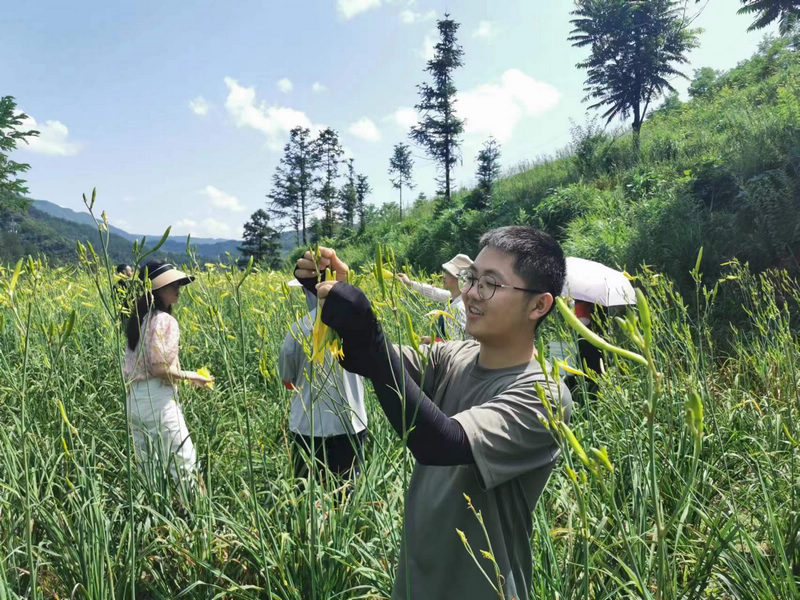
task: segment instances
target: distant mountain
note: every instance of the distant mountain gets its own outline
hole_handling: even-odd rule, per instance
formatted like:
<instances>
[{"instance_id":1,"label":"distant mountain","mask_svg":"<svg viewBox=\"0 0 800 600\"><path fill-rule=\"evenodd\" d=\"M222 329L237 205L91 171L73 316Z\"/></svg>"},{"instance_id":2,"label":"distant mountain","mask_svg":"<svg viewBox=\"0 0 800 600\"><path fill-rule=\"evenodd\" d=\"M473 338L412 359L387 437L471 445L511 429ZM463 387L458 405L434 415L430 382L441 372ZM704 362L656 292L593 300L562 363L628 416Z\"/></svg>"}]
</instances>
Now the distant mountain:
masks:
<instances>
[{"instance_id":1,"label":"distant mountain","mask_svg":"<svg viewBox=\"0 0 800 600\"><path fill-rule=\"evenodd\" d=\"M10 264L27 255L45 255L51 264L75 263L77 259L77 243L91 243L96 250L100 250L100 241L98 232L95 226L61 219L30 207L27 213L16 215L6 219L0 229L0 263ZM126 263L132 261L132 253L131 242L119 235L111 233L108 242L108 253L113 263ZM185 261L185 253L176 254L160 251L158 256L177 263Z\"/></svg>"},{"instance_id":2,"label":"distant mountain","mask_svg":"<svg viewBox=\"0 0 800 600\"><path fill-rule=\"evenodd\" d=\"M193 238L191 240L192 246L196 247L198 255L209 257L224 257L226 252L230 252L231 256L237 259L240 255L238 248L241 241L218 238ZM89 225L95 227L94 220L88 212L80 212L65 208L45 200L33 200L32 207L40 212L71 222ZM171 235L161 248L166 252L185 254L186 244L186 236ZM111 225L109 231L131 242L142 238L142 235L132 234ZM156 241L161 238L158 234L153 236L147 236L149 240Z\"/></svg>"},{"instance_id":3,"label":"distant mountain","mask_svg":"<svg viewBox=\"0 0 800 600\"><path fill-rule=\"evenodd\" d=\"M22 257L29 255L44 255L53 264L75 263L77 259L77 242L85 243L90 242L99 252L100 240L96 225L88 213L70 210L46 201L34 200L26 213L0 216L0 264L12 264ZM201 264L208 262L227 261L226 251L235 259L241 258L237 246L241 243L235 240L200 238L190 240L196 249L196 260ZM133 261L132 250L133 241L142 238L116 227L109 226L108 254L114 263L129 263ZM157 252L157 256L177 264L186 263L186 239L173 235ZM281 235L282 252L285 257L294 247L294 232L286 232ZM146 237L145 247L151 247L159 240L160 236Z\"/></svg>"},{"instance_id":4,"label":"distant mountain","mask_svg":"<svg viewBox=\"0 0 800 600\"><path fill-rule=\"evenodd\" d=\"M241 256L238 247L242 241L219 238L197 238L191 237L191 245L196 248L197 255L213 260L224 259L227 252L235 259ZM66 208L45 200L33 200L32 208L42 213L67 221L96 227L94 221L89 213L76 211ZM186 236L171 235L161 248L164 252L184 255L186 248ZM280 239L282 256L286 256L295 246L295 239L294 232L283 232ZM142 235L132 234L110 224L109 231L130 242L141 239ZM155 243L161 236L155 235L147 238L148 243Z\"/></svg>"}]
</instances>

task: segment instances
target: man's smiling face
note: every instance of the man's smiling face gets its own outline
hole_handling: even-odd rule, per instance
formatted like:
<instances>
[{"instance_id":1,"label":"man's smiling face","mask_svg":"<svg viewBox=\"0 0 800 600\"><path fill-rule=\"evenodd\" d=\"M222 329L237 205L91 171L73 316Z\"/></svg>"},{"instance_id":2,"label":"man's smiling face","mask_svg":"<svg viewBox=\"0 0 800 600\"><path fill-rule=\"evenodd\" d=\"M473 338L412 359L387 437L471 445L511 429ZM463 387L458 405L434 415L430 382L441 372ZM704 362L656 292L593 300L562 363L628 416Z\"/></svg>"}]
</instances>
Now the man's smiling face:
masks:
<instances>
[{"instance_id":1,"label":"man's smiling face","mask_svg":"<svg viewBox=\"0 0 800 600\"><path fill-rule=\"evenodd\" d=\"M532 330L533 323L530 316L534 295L528 292L510 288L495 287L493 296L487 300L482 299L478 292L478 286L476 282L468 291L462 292L467 318L466 331L477 340L489 343L512 339L520 335L528 335ZM523 288L527 287L525 282L513 269L514 260L512 255L492 247L485 247L478 255L470 270L476 278L485 275L491 276L497 283Z\"/></svg>"}]
</instances>

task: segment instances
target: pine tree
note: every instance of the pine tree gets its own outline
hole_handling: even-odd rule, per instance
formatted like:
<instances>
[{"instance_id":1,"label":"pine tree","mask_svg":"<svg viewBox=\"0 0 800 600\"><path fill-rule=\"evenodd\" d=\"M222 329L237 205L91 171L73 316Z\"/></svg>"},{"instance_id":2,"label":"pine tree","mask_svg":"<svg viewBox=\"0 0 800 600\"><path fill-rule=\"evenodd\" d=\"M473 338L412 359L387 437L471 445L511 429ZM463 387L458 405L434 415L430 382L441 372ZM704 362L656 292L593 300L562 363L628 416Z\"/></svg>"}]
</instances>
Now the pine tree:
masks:
<instances>
[{"instance_id":1,"label":"pine tree","mask_svg":"<svg viewBox=\"0 0 800 600\"><path fill-rule=\"evenodd\" d=\"M638 157L640 131L649 107L666 90L675 91L669 80L676 76L687 77L675 67L687 62L686 53L697 45L697 31L688 29L682 9L675 0L577 0L571 23L574 27L568 39L577 47L590 47L590 56L576 66L588 70L584 89L587 93L585 100L596 100L589 108L607 108L602 115L609 123L618 116L624 118L633 117L632 126L635 151Z\"/></svg>"},{"instance_id":2,"label":"pine tree","mask_svg":"<svg viewBox=\"0 0 800 600\"><path fill-rule=\"evenodd\" d=\"M343 152L337 133L332 128L325 128L319 135L315 141L315 151L321 173L318 179L319 185L315 192L318 203L323 212L323 217L320 224L320 235L331 237L334 232L334 226L336 221L337 193L336 181L338 177L338 169Z\"/></svg>"},{"instance_id":3,"label":"pine tree","mask_svg":"<svg viewBox=\"0 0 800 600\"><path fill-rule=\"evenodd\" d=\"M344 224L348 229L352 229L354 225L355 217L357 211L358 199L356 193L356 178L354 168L354 161L351 157L347 162L347 177L346 182L339 191L339 204L341 217Z\"/></svg>"},{"instance_id":4,"label":"pine tree","mask_svg":"<svg viewBox=\"0 0 800 600\"><path fill-rule=\"evenodd\" d=\"M490 137L484 144L476 157L477 163L477 172L476 170L477 184L476 189L473 191L467 204L467 208L481 210L487 207L490 199L494 183L500 174L500 150L499 146L494 138Z\"/></svg>"},{"instance_id":5,"label":"pine tree","mask_svg":"<svg viewBox=\"0 0 800 600\"><path fill-rule=\"evenodd\" d=\"M366 205L366 198L372 190L365 175L358 175L355 188L357 201L357 211L359 215L359 229L362 233L365 229Z\"/></svg>"},{"instance_id":6,"label":"pine tree","mask_svg":"<svg viewBox=\"0 0 800 600\"><path fill-rule=\"evenodd\" d=\"M403 205L402 198L402 194L404 185L408 189L413 189L414 185L411 178L412 174L413 162L411 158L411 151L408 145L399 143L394 146L394 151L390 161L390 166L388 172L390 176L390 180L394 188L399 190L399 197L400 219L402 222L402 209Z\"/></svg>"},{"instance_id":7,"label":"pine tree","mask_svg":"<svg viewBox=\"0 0 800 600\"><path fill-rule=\"evenodd\" d=\"M420 123L412 128L410 135L413 141L421 145L438 165L442 174L440 181L446 204L450 205L452 169L460 158L459 150L460 136L463 131L463 120L457 118L455 112L456 88L453 82L453 71L462 65L463 48L457 44L456 35L459 25L445 13L445 18L436 22L441 40L435 45L433 58L428 61L425 70L432 76L432 86L424 82L418 86L420 101L415 107L421 115Z\"/></svg>"},{"instance_id":8,"label":"pine tree","mask_svg":"<svg viewBox=\"0 0 800 600\"><path fill-rule=\"evenodd\" d=\"M244 224L243 242L239 249L245 258L252 256L255 262L273 269L280 267L280 252L279 233L269 225L269 216L265 210L259 209L252 214L249 221Z\"/></svg>"},{"instance_id":9,"label":"pine tree","mask_svg":"<svg viewBox=\"0 0 800 600\"><path fill-rule=\"evenodd\" d=\"M288 218L295 230L297 243L300 244L302 231L302 244L307 245L307 220L313 209L313 191L316 180L316 170L319 163L319 158L316 152L316 146L308 128L296 127L290 131L290 138L284 149L284 154L273 176L273 188L267 196L271 201L267 208L278 219Z\"/></svg>"},{"instance_id":10,"label":"pine tree","mask_svg":"<svg viewBox=\"0 0 800 600\"><path fill-rule=\"evenodd\" d=\"M29 192L24 180L17 177L30 169L30 165L26 163L19 163L9 159L8 155L15 150L19 141L27 142L26 138L38 136L39 132L35 130L24 130L20 128L27 117L25 113L17 112L15 100L12 96L5 96L0 99L0 218L22 211L27 208L28 201L22 197Z\"/></svg>"}]
</instances>

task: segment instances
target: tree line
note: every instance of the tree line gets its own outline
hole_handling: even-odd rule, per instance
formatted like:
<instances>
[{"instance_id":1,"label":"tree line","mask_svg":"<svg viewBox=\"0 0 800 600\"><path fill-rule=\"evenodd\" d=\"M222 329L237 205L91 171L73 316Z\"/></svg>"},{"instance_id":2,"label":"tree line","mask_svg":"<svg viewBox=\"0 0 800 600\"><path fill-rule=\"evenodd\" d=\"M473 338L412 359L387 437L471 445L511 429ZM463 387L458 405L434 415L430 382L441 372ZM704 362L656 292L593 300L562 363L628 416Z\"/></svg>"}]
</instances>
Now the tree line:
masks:
<instances>
[{"instance_id":1,"label":"tree line","mask_svg":"<svg viewBox=\"0 0 800 600\"><path fill-rule=\"evenodd\" d=\"M689 28L686 4L673 0L576 0L569 40L575 46L588 49L590 55L576 66L587 71L584 89L591 109L601 109L608 124L616 118L631 119L634 145L637 149L640 130L648 112L666 91L675 92L670 79L687 76L677 68L687 62L687 52L698 45L698 31ZM364 232L368 210L367 198L372 189L366 176L355 171L353 158L345 159L337 131L327 127L314 137L309 128L294 127L272 179L266 207L253 213L244 228L241 252L272 268L279 265L279 234L270 221L287 224L295 231L297 245L343 233ZM437 194L444 207L450 207L454 169L459 162L464 120L457 117L454 72L463 65L463 50L456 37L460 25L447 14L436 22L440 37L424 70L431 79L418 85L418 123L409 129L409 138L427 153L439 169ZM38 131L22 129L26 115L17 111L13 96L0 97L0 224L5 232L14 227L14 216L28 210L27 187L20 175L29 169L29 164L15 162L8 157L18 144L38 135ZM776 21L783 35L796 27L800 18L800 0L740 0L739 13L754 16L750 30L763 28ZM488 207L492 186L499 175L500 147L491 137L478 154L477 186L466 203L467 208L480 209ZM403 191L414 189L411 146L400 142L394 146L388 172L393 187L399 191L400 215L402 221Z\"/></svg>"}]
</instances>

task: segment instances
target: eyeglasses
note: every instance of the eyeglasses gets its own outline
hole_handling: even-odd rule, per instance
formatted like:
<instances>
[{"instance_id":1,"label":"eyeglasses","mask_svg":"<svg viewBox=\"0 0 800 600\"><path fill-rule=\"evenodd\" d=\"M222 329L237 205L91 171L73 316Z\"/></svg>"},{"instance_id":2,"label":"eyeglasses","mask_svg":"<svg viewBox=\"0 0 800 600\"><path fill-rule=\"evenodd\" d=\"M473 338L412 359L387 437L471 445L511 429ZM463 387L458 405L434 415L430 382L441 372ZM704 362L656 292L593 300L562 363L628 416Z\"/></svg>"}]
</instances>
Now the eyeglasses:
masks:
<instances>
[{"instance_id":1,"label":"eyeglasses","mask_svg":"<svg viewBox=\"0 0 800 600\"><path fill-rule=\"evenodd\" d=\"M541 290L537 290L519 287L511 285L498 283L494 276L486 274L477 278L471 270L464 270L459 273L458 278L460 291L464 294L468 293L477 281L477 292L479 297L483 300L490 300L494 295L498 288L508 288L535 294L540 293L545 293Z\"/></svg>"}]
</instances>

